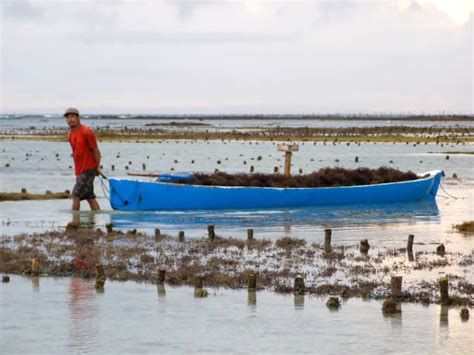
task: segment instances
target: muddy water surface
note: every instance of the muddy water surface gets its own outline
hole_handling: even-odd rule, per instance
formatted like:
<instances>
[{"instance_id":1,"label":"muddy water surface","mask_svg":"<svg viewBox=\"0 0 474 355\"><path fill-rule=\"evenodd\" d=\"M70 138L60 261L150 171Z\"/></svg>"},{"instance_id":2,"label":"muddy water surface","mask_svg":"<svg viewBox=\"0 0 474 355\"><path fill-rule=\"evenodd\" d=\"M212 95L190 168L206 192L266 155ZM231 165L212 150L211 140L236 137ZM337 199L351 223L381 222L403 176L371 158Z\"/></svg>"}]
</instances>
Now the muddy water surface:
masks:
<instances>
[{"instance_id":1,"label":"muddy water surface","mask_svg":"<svg viewBox=\"0 0 474 355\"><path fill-rule=\"evenodd\" d=\"M74 278L33 278L13 277L9 284L0 284L0 335L3 353L162 353L202 352L283 353L343 353L348 351L360 353L414 353L418 354L471 353L474 344L472 319L467 322L461 321L458 309L432 305L428 307L415 304L402 304L402 314L394 317L382 316L380 301L351 299L344 303L339 311L329 311L325 305L326 298L283 296L261 290L250 297L246 291L234 291L226 289L209 289L210 297L202 299L194 298L192 288L185 287L160 289L155 285L147 284L108 282L104 293L96 293L93 281Z\"/></svg>"}]
</instances>

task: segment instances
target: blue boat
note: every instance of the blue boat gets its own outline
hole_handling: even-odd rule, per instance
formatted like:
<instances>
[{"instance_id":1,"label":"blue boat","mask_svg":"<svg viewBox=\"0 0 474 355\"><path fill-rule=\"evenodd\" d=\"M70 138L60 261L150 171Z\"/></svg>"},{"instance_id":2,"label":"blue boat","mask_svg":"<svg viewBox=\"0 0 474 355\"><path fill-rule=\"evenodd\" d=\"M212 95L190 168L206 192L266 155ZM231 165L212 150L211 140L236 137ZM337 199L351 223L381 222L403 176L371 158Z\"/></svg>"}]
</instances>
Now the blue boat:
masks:
<instances>
[{"instance_id":1,"label":"blue boat","mask_svg":"<svg viewBox=\"0 0 474 355\"><path fill-rule=\"evenodd\" d=\"M256 209L321 206L361 204L373 204L396 203L424 201L434 201L441 179L441 171L438 170L420 174L418 180L370 185L331 187L307 188L240 187L188 185L170 182L156 181L151 182L125 179L109 179L110 195L110 202L113 210L132 211L158 210L162 211L179 210L228 209Z\"/></svg>"}]
</instances>

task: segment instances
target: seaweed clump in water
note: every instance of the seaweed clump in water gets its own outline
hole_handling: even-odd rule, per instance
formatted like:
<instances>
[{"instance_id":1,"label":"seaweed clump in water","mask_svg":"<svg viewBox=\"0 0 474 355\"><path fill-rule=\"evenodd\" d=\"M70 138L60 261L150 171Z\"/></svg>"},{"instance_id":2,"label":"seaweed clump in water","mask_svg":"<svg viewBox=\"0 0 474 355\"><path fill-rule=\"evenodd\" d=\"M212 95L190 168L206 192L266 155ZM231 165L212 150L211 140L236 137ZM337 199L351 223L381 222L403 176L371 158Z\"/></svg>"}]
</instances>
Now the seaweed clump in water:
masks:
<instances>
[{"instance_id":1,"label":"seaweed clump in water","mask_svg":"<svg viewBox=\"0 0 474 355\"><path fill-rule=\"evenodd\" d=\"M306 175L297 175L288 177L282 174L230 174L222 172L217 172L212 174L198 173L194 174L191 179L180 183L193 185L214 186L237 186L260 187L273 187L282 188L286 187L301 188L330 187L347 186L368 185L416 180L419 177L411 171L405 172L395 169L387 167L381 167L377 169L361 168L356 169L332 168L327 167Z\"/></svg>"}]
</instances>

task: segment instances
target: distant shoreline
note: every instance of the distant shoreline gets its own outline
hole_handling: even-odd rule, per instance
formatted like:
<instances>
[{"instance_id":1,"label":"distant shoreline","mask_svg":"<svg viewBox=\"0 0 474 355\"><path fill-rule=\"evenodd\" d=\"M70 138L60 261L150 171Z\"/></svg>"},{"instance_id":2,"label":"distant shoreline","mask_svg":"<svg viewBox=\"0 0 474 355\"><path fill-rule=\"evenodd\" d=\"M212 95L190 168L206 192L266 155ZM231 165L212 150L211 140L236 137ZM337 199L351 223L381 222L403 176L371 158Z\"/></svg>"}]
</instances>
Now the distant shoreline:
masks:
<instances>
[{"instance_id":1,"label":"distant shoreline","mask_svg":"<svg viewBox=\"0 0 474 355\"><path fill-rule=\"evenodd\" d=\"M224 114L220 115L216 114L204 115L197 114L181 115L134 115L130 114L126 115L98 114L84 114L81 118L88 119L128 120L288 120L343 121L400 121L411 122L416 121L439 122L457 122L474 122L474 115L361 115L344 115L330 114L326 115L316 114L251 114L247 115L243 114ZM33 114L29 115L23 114L12 114L10 115L1 115L0 119L42 118L51 119L63 118L61 115L45 115Z\"/></svg>"}]
</instances>

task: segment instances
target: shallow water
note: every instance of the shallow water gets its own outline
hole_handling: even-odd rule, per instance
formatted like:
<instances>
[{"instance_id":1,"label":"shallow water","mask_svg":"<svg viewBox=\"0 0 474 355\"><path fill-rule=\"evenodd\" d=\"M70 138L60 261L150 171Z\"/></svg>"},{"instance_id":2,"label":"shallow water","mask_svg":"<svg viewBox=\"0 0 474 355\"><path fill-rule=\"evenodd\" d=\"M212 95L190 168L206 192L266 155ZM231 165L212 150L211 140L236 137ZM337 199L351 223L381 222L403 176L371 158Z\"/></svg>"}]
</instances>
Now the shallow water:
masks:
<instances>
[{"instance_id":1,"label":"shallow water","mask_svg":"<svg viewBox=\"0 0 474 355\"><path fill-rule=\"evenodd\" d=\"M282 172L284 162L283 153L276 151L276 142L167 141L149 143L121 142L105 142L99 143L103 158L101 162L106 175L116 177L126 177L128 172L146 172L193 171L212 172L216 169L227 172L248 172L251 166L255 166L255 172L272 173L276 165ZM300 144L300 151L293 155L292 173L297 174L301 168L304 173L309 173L322 167L335 166L349 168L364 167L375 168L385 166L417 172L424 172L434 170L444 170L448 179L455 173L464 182L474 182L474 143L463 145L449 145L423 144L415 146L411 144L364 143L360 145L343 143L335 144L312 143L304 142ZM73 165L69 143L63 142L21 141L1 141L0 166L1 191L19 191L23 186L31 192L43 192L48 189L57 191L71 188L74 181ZM448 152L463 152L466 154L453 154ZM355 163L355 157L359 157L359 162ZM112 172L112 164L116 168Z\"/></svg>"},{"instance_id":2,"label":"shallow water","mask_svg":"<svg viewBox=\"0 0 474 355\"><path fill-rule=\"evenodd\" d=\"M329 311L325 305L326 298L284 296L265 291L249 295L245 290L210 289L209 298L199 299L193 297L193 289L186 287L159 289L156 285L128 282L106 282L105 293L96 293L93 280L73 278L26 278L13 276L9 284L0 284L0 338L2 353L181 353L185 352L226 353L326 353L337 354L349 351L359 353L467 354L472 353L474 328L472 319L466 322L461 321L458 309L432 305L427 307L416 304L402 304L402 315L386 318L381 311L381 302L373 300L351 299L343 303L340 311Z\"/></svg>"},{"instance_id":3,"label":"shallow water","mask_svg":"<svg viewBox=\"0 0 474 355\"><path fill-rule=\"evenodd\" d=\"M218 235L246 238L246 228L254 228L256 238L279 238L285 236L307 239L318 243L322 241L324 228L334 228L333 239L335 243L352 244L368 237L374 247L404 247L408 233L416 235L415 243L424 243L419 248L433 249L432 244L445 243L450 250L473 250L473 239L452 231L452 225L472 219L474 215L474 155L451 154L449 160L445 159L447 151L474 151L474 144L455 146L390 144L332 145L305 143L294 157L294 171L300 167L307 172L326 166L341 166L351 168L359 166L377 167L385 165L418 172L442 168L448 176L441 181L447 192L460 199L447 198L445 191L439 190L436 204L412 204L377 206L346 206L326 208L283 209L254 211L135 212L112 211L101 187L100 180L96 179L95 189L103 212L96 214L89 213L84 203L80 221L103 228L106 223L113 222L118 229L136 229L152 234L154 228L160 228L164 232L175 236L181 228L189 238L205 236L207 224L215 224ZM126 176L125 166L131 160L130 171L142 172L141 163L146 162L147 171L169 171L172 166L178 171L213 171L217 166L220 170L232 172L244 172L253 164L258 172L272 172L273 166L282 164L282 154L277 152L272 142L179 142L169 141L160 143L101 143L105 173L115 177ZM19 191L24 186L29 192L60 191L72 188L74 181L69 143L26 141L3 141L0 156L0 167L1 191ZM69 200L0 202L1 235L10 235L25 232L39 232L47 230L64 228L72 219ZM460 180L448 178L455 172L459 175ZM117 167L113 173L110 169L111 163ZM354 163L354 156L359 156L359 163ZM9 168L3 167L7 161L11 163ZM263 160L256 160L260 154Z\"/></svg>"},{"instance_id":4,"label":"shallow water","mask_svg":"<svg viewBox=\"0 0 474 355\"><path fill-rule=\"evenodd\" d=\"M313 120L291 119L243 120L239 119L225 120L201 120L193 118L185 119L113 119L90 119L84 117L80 120L85 124L93 128L102 127L106 127L110 129L137 128L144 129L148 128L153 129L157 128L169 130L184 130L203 131L207 130L214 131L229 131L233 129L241 130L267 128L281 127L340 128L354 127L372 127L377 126L381 127L396 126L425 127L427 126L446 127L470 127L474 126L474 120L468 121L449 121L443 122L439 121L435 122L431 121L414 121L408 122L388 119L375 121L369 120ZM50 129L64 129L66 126L63 116L57 116L39 117L29 116L0 118L0 133L14 133L18 131L35 133ZM172 122L189 123L193 123L206 124L202 126L161 126L163 124ZM146 125L159 123L160 126L146 126Z\"/></svg>"}]
</instances>

